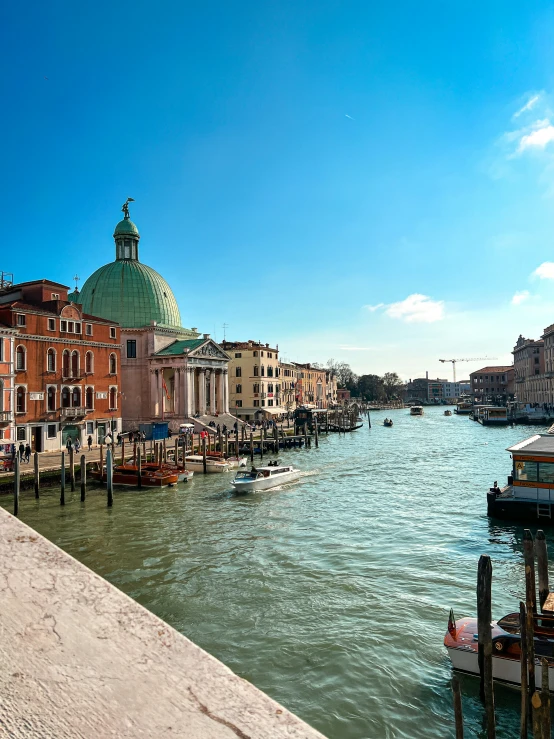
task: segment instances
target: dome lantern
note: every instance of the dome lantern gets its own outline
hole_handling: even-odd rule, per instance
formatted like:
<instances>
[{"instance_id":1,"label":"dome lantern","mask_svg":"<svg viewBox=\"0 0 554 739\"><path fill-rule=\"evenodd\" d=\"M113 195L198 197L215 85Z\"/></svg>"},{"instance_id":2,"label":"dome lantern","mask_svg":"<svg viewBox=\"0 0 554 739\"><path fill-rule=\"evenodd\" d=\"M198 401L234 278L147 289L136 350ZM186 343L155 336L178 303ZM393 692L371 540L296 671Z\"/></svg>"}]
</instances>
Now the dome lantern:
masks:
<instances>
[{"instance_id":1,"label":"dome lantern","mask_svg":"<svg viewBox=\"0 0 554 739\"><path fill-rule=\"evenodd\" d=\"M138 244L140 237L138 229L134 223L130 220L128 203L135 200L129 197L121 209L124 214L124 219L117 224L113 235L116 246L116 260L131 260L138 261Z\"/></svg>"}]
</instances>

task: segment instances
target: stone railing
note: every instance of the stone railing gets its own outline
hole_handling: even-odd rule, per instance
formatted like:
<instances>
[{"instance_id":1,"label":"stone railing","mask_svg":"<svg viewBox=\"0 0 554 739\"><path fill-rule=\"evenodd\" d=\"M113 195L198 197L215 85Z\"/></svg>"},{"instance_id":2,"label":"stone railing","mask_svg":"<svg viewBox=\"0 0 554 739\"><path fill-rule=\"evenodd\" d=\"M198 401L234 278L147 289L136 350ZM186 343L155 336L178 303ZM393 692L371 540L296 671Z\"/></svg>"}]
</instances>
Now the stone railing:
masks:
<instances>
[{"instance_id":1,"label":"stone railing","mask_svg":"<svg viewBox=\"0 0 554 739\"><path fill-rule=\"evenodd\" d=\"M100 737L200 739L322 739L322 735L134 601L0 507L0 665L0 727L6 728L8 736L36 739L47 737L96 739Z\"/></svg>"}]
</instances>

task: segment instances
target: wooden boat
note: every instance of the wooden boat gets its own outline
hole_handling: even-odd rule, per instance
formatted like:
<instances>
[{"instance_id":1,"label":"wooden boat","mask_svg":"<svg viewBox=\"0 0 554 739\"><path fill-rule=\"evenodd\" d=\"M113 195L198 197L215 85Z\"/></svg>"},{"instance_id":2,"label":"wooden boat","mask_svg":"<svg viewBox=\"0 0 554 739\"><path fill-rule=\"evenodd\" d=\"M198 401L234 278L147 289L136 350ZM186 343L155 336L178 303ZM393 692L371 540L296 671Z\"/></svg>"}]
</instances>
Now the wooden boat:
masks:
<instances>
[{"instance_id":1,"label":"wooden boat","mask_svg":"<svg viewBox=\"0 0 554 739\"><path fill-rule=\"evenodd\" d=\"M519 613L513 613L491 623L493 655L493 676L495 680L515 685L521 685L521 652L519 622ZM451 610L444 640L453 668L470 674L479 675L477 630L478 623L476 618L463 618L456 621ZM548 661L549 690L554 692L554 628L549 624L554 623L554 619L539 614L534 616L535 622L535 636L534 641L536 682L540 686L542 679L542 671L540 658L545 657Z\"/></svg>"},{"instance_id":2,"label":"wooden boat","mask_svg":"<svg viewBox=\"0 0 554 739\"><path fill-rule=\"evenodd\" d=\"M386 419L383 421L383 425L386 427L392 427L393 425L393 421L390 419Z\"/></svg>"},{"instance_id":3,"label":"wooden boat","mask_svg":"<svg viewBox=\"0 0 554 739\"><path fill-rule=\"evenodd\" d=\"M141 469L141 483L143 487L162 487L177 484L178 480L178 474L174 471L159 469ZM138 466L130 464L113 466L113 484L138 487ZM100 466L97 462L96 468L91 471L91 477L104 483L107 482L107 471L105 465L100 471Z\"/></svg>"},{"instance_id":4,"label":"wooden boat","mask_svg":"<svg viewBox=\"0 0 554 739\"><path fill-rule=\"evenodd\" d=\"M226 472L232 468L226 461L216 458L209 458L207 455L206 460L206 469L207 473L221 473ZM204 472L203 459L203 455L188 455L185 459L186 468L194 472Z\"/></svg>"},{"instance_id":5,"label":"wooden boat","mask_svg":"<svg viewBox=\"0 0 554 739\"><path fill-rule=\"evenodd\" d=\"M415 405L417 406L412 406L410 409L410 415L415 416L420 416L424 415L424 411L422 406L419 406Z\"/></svg>"},{"instance_id":6,"label":"wooden boat","mask_svg":"<svg viewBox=\"0 0 554 739\"><path fill-rule=\"evenodd\" d=\"M507 485L501 488L495 484L487 493L487 514L492 517L514 520L519 522L528 521L540 521L544 525L554 525L554 436L547 434L536 434L508 448L512 461L512 469L507 481Z\"/></svg>"},{"instance_id":7,"label":"wooden boat","mask_svg":"<svg viewBox=\"0 0 554 739\"><path fill-rule=\"evenodd\" d=\"M178 474L178 482L186 482L194 476L194 472L185 468L182 462L176 463L169 461L160 465L153 462L148 462L141 465L141 469L150 471L161 470Z\"/></svg>"},{"instance_id":8,"label":"wooden boat","mask_svg":"<svg viewBox=\"0 0 554 739\"><path fill-rule=\"evenodd\" d=\"M445 410L444 413L445 416L452 416L452 411L450 410Z\"/></svg>"},{"instance_id":9,"label":"wooden boat","mask_svg":"<svg viewBox=\"0 0 554 739\"><path fill-rule=\"evenodd\" d=\"M254 468L249 472L247 471L239 471L231 484L234 486L237 492L248 492L269 489L296 480L301 475L301 471L291 466L270 466Z\"/></svg>"},{"instance_id":10,"label":"wooden boat","mask_svg":"<svg viewBox=\"0 0 554 739\"><path fill-rule=\"evenodd\" d=\"M247 466L248 461L246 456L241 456L237 458L236 456L229 457L225 457L219 453L210 452L207 456L207 459L211 459L217 461L221 461L225 462L229 465L230 469L235 469L245 467Z\"/></svg>"}]
</instances>

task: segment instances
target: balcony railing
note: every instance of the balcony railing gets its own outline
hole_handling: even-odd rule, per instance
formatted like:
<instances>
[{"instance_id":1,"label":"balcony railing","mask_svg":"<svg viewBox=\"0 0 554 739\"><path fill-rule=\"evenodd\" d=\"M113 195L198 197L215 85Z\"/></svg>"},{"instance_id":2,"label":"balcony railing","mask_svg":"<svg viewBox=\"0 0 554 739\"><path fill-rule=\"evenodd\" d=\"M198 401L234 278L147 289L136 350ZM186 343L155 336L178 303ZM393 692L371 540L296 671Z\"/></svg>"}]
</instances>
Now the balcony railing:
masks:
<instances>
[{"instance_id":1,"label":"balcony railing","mask_svg":"<svg viewBox=\"0 0 554 739\"><path fill-rule=\"evenodd\" d=\"M64 419L73 418L77 418L85 416L87 411L84 407L74 407L70 408L61 408L61 418Z\"/></svg>"},{"instance_id":2,"label":"balcony railing","mask_svg":"<svg viewBox=\"0 0 554 739\"><path fill-rule=\"evenodd\" d=\"M62 368L62 379L66 380L71 379L81 379L85 376L85 372L81 370L73 370L69 368Z\"/></svg>"},{"instance_id":3,"label":"balcony railing","mask_svg":"<svg viewBox=\"0 0 554 739\"><path fill-rule=\"evenodd\" d=\"M0 424L8 423L12 421L13 415L11 411L0 411Z\"/></svg>"}]
</instances>

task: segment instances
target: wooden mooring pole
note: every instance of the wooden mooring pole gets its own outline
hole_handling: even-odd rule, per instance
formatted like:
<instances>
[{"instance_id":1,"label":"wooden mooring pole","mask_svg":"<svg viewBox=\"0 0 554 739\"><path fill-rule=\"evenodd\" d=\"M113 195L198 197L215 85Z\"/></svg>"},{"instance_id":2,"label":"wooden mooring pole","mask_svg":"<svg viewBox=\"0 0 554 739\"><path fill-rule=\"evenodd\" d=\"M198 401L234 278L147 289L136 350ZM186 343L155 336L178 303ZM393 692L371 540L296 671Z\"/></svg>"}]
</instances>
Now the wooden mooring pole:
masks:
<instances>
[{"instance_id":1,"label":"wooden mooring pole","mask_svg":"<svg viewBox=\"0 0 554 739\"><path fill-rule=\"evenodd\" d=\"M254 458L254 446L253 437L253 433L251 430L250 435L250 454L251 462L253 462Z\"/></svg>"},{"instance_id":2,"label":"wooden mooring pole","mask_svg":"<svg viewBox=\"0 0 554 739\"><path fill-rule=\"evenodd\" d=\"M458 677L454 674L451 684L453 696L456 735L456 739L464 739L462 704L460 686Z\"/></svg>"},{"instance_id":3,"label":"wooden mooring pole","mask_svg":"<svg viewBox=\"0 0 554 739\"><path fill-rule=\"evenodd\" d=\"M537 558L538 581L539 591L539 600L541 612L549 592L548 559L547 545L544 532L543 530L537 530L535 541L535 546Z\"/></svg>"},{"instance_id":4,"label":"wooden mooring pole","mask_svg":"<svg viewBox=\"0 0 554 739\"><path fill-rule=\"evenodd\" d=\"M66 452L62 451L61 456L61 484L60 501L60 505L65 505L65 486L66 482L65 469L65 453Z\"/></svg>"},{"instance_id":5,"label":"wooden mooring pole","mask_svg":"<svg viewBox=\"0 0 554 739\"><path fill-rule=\"evenodd\" d=\"M70 488L73 493L75 490L75 475L74 452L74 448L71 444L69 451L69 456L70 478Z\"/></svg>"},{"instance_id":6,"label":"wooden mooring pole","mask_svg":"<svg viewBox=\"0 0 554 739\"><path fill-rule=\"evenodd\" d=\"M106 453L106 464L107 486L107 503L108 507L113 507L113 462L112 449L108 449Z\"/></svg>"},{"instance_id":7,"label":"wooden mooring pole","mask_svg":"<svg viewBox=\"0 0 554 739\"><path fill-rule=\"evenodd\" d=\"M34 488L35 498L38 499L39 497L40 475L39 466L39 459L38 452L34 452Z\"/></svg>"},{"instance_id":8,"label":"wooden mooring pole","mask_svg":"<svg viewBox=\"0 0 554 739\"><path fill-rule=\"evenodd\" d=\"M16 455L14 461L14 509L14 516L18 516L19 508L20 481L20 462L19 453L20 452L16 451Z\"/></svg>"},{"instance_id":9,"label":"wooden mooring pole","mask_svg":"<svg viewBox=\"0 0 554 739\"><path fill-rule=\"evenodd\" d=\"M318 438L318 421L316 416L314 429L315 431L315 446L317 449L319 445Z\"/></svg>"},{"instance_id":10,"label":"wooden mooring pole","mask_svg":"<svg viewBox=\"0 0 554 739\"><path fill-rule=\"evenodd\" d=\"M526 578L526 582L529 577L529 588L528 592L531 597L532 610L534 614L537 612L536 595L535 567L534 560L534 543L532 534L529 529L525 529L523 539L523 549Z\"/></svg>"},{"instance_id":11,"label":"wooden mooring pole","mask_svg":"<svg viewBox=\"0 0 554 739\"><path fill-rule=\"evenodd\" d=\"M480 696L485 705L487 733L488 739L495 739L496 735L495 724L494 701L492 666L492 634L491 630L492 610L491 598L492 584L492 565L489 555L481 555L478 566L477 589L478 642L478 659L480 675Z\"/></svg>"},{"instance_id":12,"label":"wooden mooring pole","mask_svg":"<svg viewBox=\"0 0 554 739\"><path fill-rule=\"evenodd\" d=\"M83 454L80 459L80 484L81 502L85 502L86 492L86 456Z\"/></svg>"},{"instance_id":13,"label":"wooden mooring pole","mask_svg":"<svg viewBox=\"0 0 554 739\"><path fill-rule=\"evenodd\" d=\"M202 438L202 448L203 468L203 473L207 475L207 469L206 448L206 437Z\"/></svg>"},{"instance_id":14,"label":"wooden mooring pole","mask_svg":"<svg viewBox=\"0 0 554 739\"><path fill-rule=\"evenodd\" d=\"M140 445L139 444L137 451L137 486L140 490L142 487L142 457Z\"/></svg>"},{"instance_id":15,"label":"wooden mooring pole","mask_svg":"<svg viewBox=\"0 0 554 739\"><path fill-rule=\"evenodd\" d=\"M521 654L520 658L521 680L521 704L520 727L520 739L527 739L528 735L528 709L529 705L528 688L528 666L527 643L526 618L526 608L524 603L520 601L520 636Z\"/></svg>"}]
</instances>

